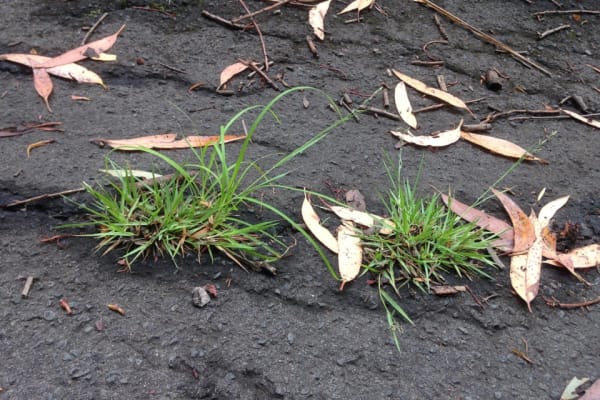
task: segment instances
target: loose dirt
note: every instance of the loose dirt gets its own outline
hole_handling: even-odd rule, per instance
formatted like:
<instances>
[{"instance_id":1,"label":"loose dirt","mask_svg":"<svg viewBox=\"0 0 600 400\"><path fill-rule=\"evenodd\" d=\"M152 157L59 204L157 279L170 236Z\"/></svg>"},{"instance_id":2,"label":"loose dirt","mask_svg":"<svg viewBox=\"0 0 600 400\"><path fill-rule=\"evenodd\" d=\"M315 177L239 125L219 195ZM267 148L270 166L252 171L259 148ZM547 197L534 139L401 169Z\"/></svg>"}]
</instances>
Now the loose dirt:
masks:
<instances>
[{"instance_id":1,"label":"loose dirt","mask_svg":"<svg viewBox=\"0 0 600 400\"><path fill-rule=\"evenodd\" d=\"M245 272L226 259L185 258L177 271L168 260L148 260L135 266L132 273L119 273L118 253L101 257L90 238L69 238L47 245L39 240L58 233L57 226L82 219L77 207L60 199L46 199L23 206L0 209L0 399L557 399L572 376L599 378L600 306L569 310L547 306L541 296L572 303L600 296L600 276L595 269L582 273L592 286L582 284L560 269L544 266L539 298L534 301L532 314L511 291L507 270L490 271L495 280L466 282L449 276L450 283L468 284L477 297L485 300L482 307L467 293L437 298L406 287L400 300L416 324L401 323L400 352L395 348L377 294L364 276L340 291L318 256L299 234L284 226L283 234L299 239L293 254L277 263L277 276ZM82 62L102 76L109 90L55 79L51 115L33 89L31 69L0 61L0 127L35 121L62 121L64 133L35 132L0 140L0 204L98 182L108 151L89 142L95 138L121 138L166 132L211 134L243 107L267 103L277 92L259 80L238 90L238 82L246 82L245 75L234 80L232 96L215 94L220 70L242 57L262 61L261 43L255 32L230 29L200 15L203 9L228 19L245 13L237 1L154 2L176 16L131 7L150 5L142 1L21 1L0 3L0 53L36 51L49 57L79 45L88 27L105 11L109 14L92 37L97 40L128 24L112 51L119 56L115 63ZM587 64L600 66L600 16L561 14L535 19L532 13L557 9L552 1L439 0L440 5L543 65L553 76L530 69L442 17L449 43L430 43L428 54L444 62L442 67L415 65L414 60L430 61L422 46L442 38L434 20L434 12L412 1L377 0L384 14L375 8L361 14L361 23L344 23L356 15L335 16L345 3L334 1L326 21L326 40L318 43L319 59L314 58L306 45L307 11L289 6L257 17L272 64L270 77L280 74L287 84L316 86L337 99L346 92L357 105L384 83L392 87L398 82L385 71L392 67L436 87L436 75L444 75L452 93L465 100L481 99L470 107L477 118L446 108L418 114L421 134L456 126L461 117L471 124L493 111L555 107L568 96L582 96L589 113L600 112L600 75ZM547 139L537 154L550 164L524 163L498 185L509 189L524 210L537 206L536 195L546 187L545 201L569 193L571 201L557 214L552 228L560 231L567 221L580 227L573 241L558 243L564 248L600 241L598 130L569 119L499 119L490 133L531 149ZM403 128L400 122L364 113L336 130L288 166L292 172L286 183L334 195L331 189L361 189L370 210L382 212L379 196L389 185L384 166L385 155L399 156L389 130ZM473 202L513 163L462 142L435 151L408 146L401 150L404 177L414 180L422 164L419 190L423 195L450 188L463 202ZM251 158L290 152L337 119L323 98L311 91L287 97L276 108L281 124L267 118L255 136ZM269 194L277 207L299 216L302 194L280 192ZM152 169L157 162L142 154L111 153L113 160L136 169ZM192 306L192 288L211 283L218 287L218 296L202 309ZM499 92L488 91L480 77L493 67L508 77ZM563 9L597 8L597 1L562 0ZM538 33L567 23L571 27L537 41ZM26 276L36 277L28 298L20 297ZM431 104L431 100L409 92L415 109ZM52 143L25 153L29 143L54 138ZM506 218L496 201L484 205L492 214ZM60 299L67 298L74 312L69 316L58 305ZM192 158L191 151L168 152L179 161ZM119 304L126 312L124 316L107 309L109 303ZM90 102L72 102L70 95L90 96ZM186 89L200 80L207 84L191 93ZM266 3L246 1L254 11ZM581 113L569 100L563 106ZM81 194L70 196L80 202L88 199ZM371 105L383 107L379 96Z\"/></svg>"}]
</instances>

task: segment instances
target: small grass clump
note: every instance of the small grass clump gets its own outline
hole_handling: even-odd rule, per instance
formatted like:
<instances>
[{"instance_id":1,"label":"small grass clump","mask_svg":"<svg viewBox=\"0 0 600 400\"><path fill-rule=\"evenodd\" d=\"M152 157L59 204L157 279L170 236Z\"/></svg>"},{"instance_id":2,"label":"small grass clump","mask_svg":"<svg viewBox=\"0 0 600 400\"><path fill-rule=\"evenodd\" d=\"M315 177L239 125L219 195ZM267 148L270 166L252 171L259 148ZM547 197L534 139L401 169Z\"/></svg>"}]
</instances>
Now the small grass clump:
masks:
<instances>
[{"instance_id":1,"label":"small grass clump","mask_svg":"<svg viewBox=\"0 0 600 400\"><path fill-rule=\"evenodd\" d=\"M376 276L380 299L386 311L388 322L394 333L394 339L397 345L395 314L399 314L406 320L412 323L411 319L394 297L400 295L400 287L407 284L412 284L424 292L429 292L431 285L444 282L444 274L453 273L461 277L490 277L483 268L495 265L486 251L495 236L470 223L466 223L457 215L444 206L436 193L429 199L416 198L416 186L400 178L401 162L397 171L392 171L388 162L386 166L390 177L391 187L384 202L389 217L395 226L391 234L382 234L376 231L361 234L364 252L364 268ZM388 287L393 293L389 294Z\"/></svg>"},{"instance_id":2,"label":"small grass clump","mask_svg":"<svg viewBox=\"0 0 600 400\"><path fill-rule=\"evenodd\" d=\"M177 258L190 252L208 253L212 259L215 250L224 254L240 266L275 271L269 264L285 254L288 246L273 232L278 220L256 221L249 210L253 208L268 210L297 229L316 246L314 240L296 223L276 207L261 199L261 194L275 187L286 188L277 183L287 173L276 171L286 163L321 140L333 129L346 121L350 115L340 119L320 132L301 146L283 157L266 169L246 159L246 152L256 129L267 113L274 115L272 108L282 97L299 90L318 90L307 87L297 87L283 92L266 105L247 108L232 118L220 131L221 139L217 144L194 151L195 158L192 163L180 164L162 153L143 147L136 149L152 155L169 166L173 171L169 176L140 180L134 177L130 168L122 169L123 172L105 186L93 187L86 184L87 193L91 195L93 203L80 205L89 216L87 221L69 225L69 227L94 227L97 231L83 235L101 240L97 248L103 248L105 254L117 249L124 252L123 258L128 269L140 258L169 256L177 267ZM247 113L257 109L261 109L250 127L237 155L231 162L228 158L224 137L234 123ZM108 159L108 168L120 170L118 165ZM321 250L317 248L322 257L326 260Z\"/></svg>"}]
</instances>

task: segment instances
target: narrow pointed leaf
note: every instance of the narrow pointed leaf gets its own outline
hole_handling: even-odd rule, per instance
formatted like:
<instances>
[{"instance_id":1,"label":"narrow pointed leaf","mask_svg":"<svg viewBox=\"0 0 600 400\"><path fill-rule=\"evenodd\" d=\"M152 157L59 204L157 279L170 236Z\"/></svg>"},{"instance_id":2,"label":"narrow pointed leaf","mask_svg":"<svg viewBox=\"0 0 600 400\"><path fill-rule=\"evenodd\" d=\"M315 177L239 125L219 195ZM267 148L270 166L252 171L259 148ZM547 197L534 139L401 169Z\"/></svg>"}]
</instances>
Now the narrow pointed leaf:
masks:
<instances>
[{"instance_id":1,"label":"narrow pointed leaf","mask_svg":"<svg viewBox=\"0 0 600 400\"><path fill-rule=\"evenodd\" d=\"M343 290L344 284L353 280L354 280L359 273L362 262L363 253L361 240L356 233L352 222L347 221L338 227L337 232L337 240L339 248L338 259L338 266L342 282L340 290Z\"/></svg>"},{"instance_id":2,"label":"narrow pointed leaf","mask_svg":"<svg viewBox=\"0 0 600 400\"><path fill-rule=\"evenodd\" d=\"M543 241L541 233L541 225L533 212L530 217L530 221L534 228L535 239L533 243L525 254L519 254L511 257L510 270L510 278L511 284L516 293L526 302L529 310L531 312L531 303L537 295L539 290L539 283L541 274L541 270L543 246Z\"/></svg>"},{"instance_id":3,"label":"narrow pointed leaf","mask_svg":"<svg viewBox=\"0 0 600 400\"><path fill-rule=\"evenodd\" d=\"M466 132L462 131L461 134L461 138L473 144L483 148L491 152L510 158L519 159L522 157L526 160L535 161L548 165L548 161L535 156L519 146L507 140L490 136Z\"/></svg>"},{"instance_id":4,"label":"narrow pointed leaf","mask_svg":"<svg viewBox=\"0 0 600 400\"><path fill-rule=\"evenodd\" d=\"M569 199L569 196L564 196L554 200L548 203L540 210L538 218L542 225L542 229L549 226L550 221L553 217L557 211L565 205Z\"/></svg>"},{"instance_id":5,"label":"narrow pointed leaf","mask_svg":"<svg viewBox=\"0 0 600 400\"><path fill-rule=\"evenodd\" d=\"M548 263L557 266L563 266L567 268L580 269L592 268L600 265L600 244L593 244L574 249L567 253L558 253L556 259L545 261Z\"/></svg>"},{"instance_id":6,"label":"narrow pointed leaf","mask_svg":"<svg viewBox=\"0 0 600 400\"><path fill-rule=\"evenodd\" d=\"M434 88L428 86L424 83L416 79L410 77L404 74L399 71L392 69L393 74L398 78L403 81L409 86L418 91L425 94L438 99L446 103L458 108L469 110L466 104L462 100L455 96L447 92Z\"/></svg>"},{"instance_id":7,"label":"narrow pointed leaf","mask_svg":"<svg viewBox=\"0 0 600 400\"><path fill-rule=\"evenodd\" d=\"M395 131L391 131L392 134L406 142L420 146L431 147L442 147L447 146L459 140L460 136L460 129L462 125L462 119L457 128L431 135L414 136L408 133L404 133Z\"/></svg>"},{"instance_id":8,"label":"narrow pointed leaf","mask_svg":"<svg viewBox=\"0 0 600 400\"><path fill-rule=\"evenodd\" d=\"M51 108L49 104L49 96L51 95L53 88L53 84L51 79L46 69L42 68L33 68L33 72L34 86L38 94L42 97L49 112L52 112Z\"/></svg>"},{"instance_id":9,"label":"narrow pointed leaf","mask_svg":"<svg viewBox=\"0 0 600 400\"><path fill-rule=\"evenodd\" d=\"M404 122L414 129L418 128L417 127L417 121L410 102L407 92L405 82L399 82L396 86L394 94L395 98L395 104L400 116Z\"/></svg>"},{"instance_id":10,"label":"narrow pointed leaf","mask_svg":"<svg viewBox=\"0 0 600 400\"><path fill-rule=\"evenodd\" d=\"M330 208L337 216L343 220L351 221L365 227L370 228L375 226L379 228L379 234L388 235L392 233L395 227L394 221L376 215L342 206L331 206Z\"/></svg>"},{"instance_id":11,"label":"narrow pointed leaf","mask_svg":"<svg viewBox=\"0 0 600 400\"><path fill-rule=\"evenodd\" d=\"M80 61L92 57L97 57L111 48L117 40L118 36L126 26L122 25L120 29L115 33L111 35L68 51L56 57L54 57L38 66L38 68L50 68Z\"/></svg>"},{"instance_id":12,"label":"narrow pointed leaf","mask_svg":"<svg viewBox=\"0 0 600 400\"><path fill-rule=\"evenodd\" d=\"M309 10L309 23L313 29L314 35L321 40L324 40L324 32L325 34L324 25L324 19L329 7L331 0L328 0L323 2L319 3L314 7Z\"/></svg>"},{"instance_id":13,"label":"narrow pointed leaf","mask_svg":"<svg viewBox=\"0 0 600 400\"><path fill-rule=\"evenodd\" d=\"M140 146L153 149L184 149L192 147L203 147L219 143L222 137L218 135L208 136L188 136L180 140L176 140L176 134L171 133L166 134L145 136L127 139L94 139L93 142L103 146L108 146L123 151L138 151ZM225 135L223 139L225 143L245 139L246 135Z\"/></svg>"},{"instance_id":14,"label":"narrow pointed leaf","mask_svg":"<svg viewBox=\"0 0 600 400\"><path fill-rule=\"evenodd\" d=\"M474 223L481 228L500 236L494 241L493 246L503 251L512 252L514 244L514 232L512 226L506 222L482 211L465 204L453 198L449 198L446 194L442 194L441 197L443 202L455 213L465 220Z\"/></svg>"},{"instance_id":15,"label":"narrow pointed leaf","mask_svg":"<svg viewBox=\"0 0 600 400\"><path fill-rule=\"evenodd\" d=\"M494 189L492 191L500 201L509 215L513 226L514 236L514 244L513 253L518 254L523 253L528 251L536 239L535 230L532 221L511 198L505 194Z\"/></svg>"},{"instance_id":16,"label":"narrow pointed leaf","mask_svg":"<svg viewBox=\"0 0 600 400\"><path fill-rule=\"evenodd\" d=\"M370 7L375 1L376 0L354 0L349 4L341 11L337 15L353 11L361 11L366 8Z\"/></svg>"},{"instance_id":17,"label":"narrow pointed leaf","mask_svg":"<svg viewBox=\"0 0 600 400\"><path fill-rule=\"evenodd\" d=\"M600 121L592 119L569 110L563 109L561 109L562 112L568 115L572 118L577 120L581 122L596 128L600 129Z\"/></svg>"},{"instance_id":18,"label":"narrow pointed leaf","mask_svg":"<svg viewBox=\"0 0 600 400\"><path fill-rule=\"evenodd\" d=\"M339 253L339 248L337 240L330 231L320 224L320 219L306 195L305 196L302 205L301 212L303 220L310 232L325 246L334 253Z\"/></svg>"}]
</instances>

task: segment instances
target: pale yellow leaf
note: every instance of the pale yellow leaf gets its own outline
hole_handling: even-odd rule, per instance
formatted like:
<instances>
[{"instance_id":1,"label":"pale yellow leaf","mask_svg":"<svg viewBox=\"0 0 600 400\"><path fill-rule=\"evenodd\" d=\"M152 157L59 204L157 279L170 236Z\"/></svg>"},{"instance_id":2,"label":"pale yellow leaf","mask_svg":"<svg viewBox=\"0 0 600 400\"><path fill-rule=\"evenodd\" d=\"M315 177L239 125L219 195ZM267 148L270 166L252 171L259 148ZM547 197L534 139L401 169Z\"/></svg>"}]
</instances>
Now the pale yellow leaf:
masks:
<instances>
[{"instance_id":1,"label":"pale yellow leaf","mask_svg":"<svg viewBox=\"0 0 600 400\"><path fill-rule=\"evenodd\" d=\"M314 7L309 10L309 23L313 29L314 35L321 40L324 40L324 32L325 34L324 25L324 19L329 7L331 0L328 0L323 2L319 3Z\"/></svg>"},{"instance_id":2,"label":"pale yellow leaf","mask_svg":"<svg viewBox=\"0 0 600 400\"><path fill-rule=\"evenodd\" d=\"M220 82L219 87L221 87L225 84L236 75L248 69L247 65L240 62L227 66L221 73L220 76Z\"/></svg>"},{"instance_id":3,"label":"pale yellow leaf","mask_svg":"<svg viewBox=\"0 0 600 400\"><path fill-rule=\"evenodd\" d=\"M592 268L600 265L600 244L593 244L574 249L567 253L558 253L555 260L547 260L546 263L558 266L563 266L569 269L581 269Z\"/></svg>"},{"instance_id":4,"label":"pale yellow leaf","mask_svg":"<svg viewBox=\"0 0 600 400\"><path fill-rule=\"evenodd\" d=\"M420 92L436 98L453 106L462 109L469 110L466 104L462 100L455 96L447 92L428 86L422 82L406 75L396 70L392 69L393 74L398 78L406 83L407 85Z\"/></svg>"},{"instance_id":5,"label":"pale yellow leaf","mask_svg":"<svg viewBox=\"0 0 600 400\"><path fill-rule=\"evenodd\" d=\"M560 400L574 400L579 399L579 395L576 390L582 385L589 381L589 378L584 378L580 379L576 377L573 377L566 387L561 395Z\"/></svg>"},{"instance_id":6,"label":"pale yellow leaf","mask_svg":"<svg viewBox=\"0 0 600 400\"><path fill-rule=\"evenodd\" d=\"M392 233L395 227L394 221L376 215L342 206L331 206L330 208L337 216L343 220L351 221L362 226L369 228L376 226L379 228L379 233L386 235L388 235Z\"/></svg>"},{"instance_id":7,"label":"pale yellow leaf","mask_svg":"<svg viewBox=\"0 0 600 400\"><path fill-rule=\"evenodd\" d=\"M359 273L362 262L363 253L361 240L356 234L353 223L349 221L347 221L340 225L337 230L339 251L338 256L338 266L342 282L339 290L343 290L345 283L354 280Z\"/></svg>"},{"instance_id":8,"label":"pale yellow leaf","mask_svg":"<svg viewBox=\"0 0 600 400\"><path fill-rule=\"evenodd\" d=\"M596 128L600 129L600 121L592 119L587 117L565 109L561 109L562 112L579 121L586 124Z\"/></svg>"},{"instance_id":9,"label":"pale yellow leaf","mask_svg":"<svg viewBox=\"0 0 600 400\"><path fill-rule=\"evenodd\" d=\"M519 146L507 140L502 139L490 136L461 131L461 138L471 143L497 154L511 158L520 159L522 156L525 160L536 161L545 164L549 163L547 161L535 156Z\"/></svg>"},{"instance_id":10,"label":"pale yellow leaf","mask_svg":"<svg viewBox=\"0 0 600 400\"><path fill-rule=\"evenodd\" d=\"M354 0L349 4L341 11L337 14L341 14L346 13L352 11L361 11L366 8L370 7L375 1L376 0Z\"/></svg>"},{"instance_id":11,"label":"pale yellow leaf","mask_svg":"<svg viewBox=\"0 0 600 400\"><path fill-rule=\"evenodd\" d=\"M310 232L324 245L330 250L335 253L339 252L338 242L331 232L320 224L320 219L306 195L305 196L302 205L301 212L303 220Z\"/></svg>"},{"instance_id":12,"label":"pale yellow leaf","mask_svg":"<svg viewBox=\"0 0 600 400\"><path fill-rule=\"evenodd\" d=\"M100 169L99 171L111 176L119 178L123 178L129 176L136 177L134 178L152 179L161 177L162 175L154 173L149 171L139 170L131 169L133 170L117 169Z\"/></svg>"},{"instance_id":13,"label":"pale yellow leaf","mask_svg":"<svg viewBox=\"0 0 600 400\"><path fill-rule=\"evenodd\" d=\"M396 86L394 94L395 98L395 104L400 116L404 122L414 129L418 128L417 127L417 121L415 116L412 111L413 111L407 92L405 82L399 82Z\"/></svg>"},{"instance_id":14,"label":"pale yellow leaf","mask_svg":"<svg viewBox=\"0 0 600 400\"><path fill-rule=\"evenodd\" d=\"M115 54L101 53L99 55L94 57L90 57L91 59L95 61L108 62L115 61L117 60L117 56Z\"/></svg>"},{"instance_id":15,"label":"pale yellow leaf","mask_svg":"<svg viewBox=\"0 0 600 400\"><path fill-rule=\"evenodd\" d=\"M531 303L537 295L539 290L539 284L541 273L542 256L543 248L542 230L541 225L533 212L530 218L531 222L534 227L535 240L529 249L527 253L512 256L510 266L510 278L511 284L516 293L526 302L529 310L531 313Z\"/></svg>"},{"instance_id":16,"label":"pale yellow leaf","mask_svg":"<svg viewBox=\"0 0 600 400\"><path fill-rule=\"evenodd\" d=\"M538 217L539 222L541 223L542 229L548 226L555 213L566 204L569 199L569 196L564 196L554 200L546 204L540 211Z\"/></svg>"},{"instance_id":17,"label":"pale yellow leaf","mask_svg":"<svg viewBox=\"0 0 600 400\"><path fill-rule=\"evenodd\" d=\"M391 131L392 134L406 142L420 146L433 147L444 147L456 142L460 139L462 122L462 119L457 128L431 135L427 135L415 136L409 133L404 133L395 131Z\"/></svg>"}]
</instances>

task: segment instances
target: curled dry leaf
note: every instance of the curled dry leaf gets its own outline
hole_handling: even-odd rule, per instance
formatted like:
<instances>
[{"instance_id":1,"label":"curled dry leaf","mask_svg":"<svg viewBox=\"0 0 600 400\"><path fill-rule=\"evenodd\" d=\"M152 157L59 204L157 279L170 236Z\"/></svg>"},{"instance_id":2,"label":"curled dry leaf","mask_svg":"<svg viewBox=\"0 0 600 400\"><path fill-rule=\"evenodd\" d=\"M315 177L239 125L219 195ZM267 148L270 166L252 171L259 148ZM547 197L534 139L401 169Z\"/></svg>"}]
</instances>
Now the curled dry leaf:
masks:
<instances>
[{"instance_id":1,"label":"curled dry leaf","mask_svg":"<svg viewBox=\"0 0 600 400\"><path fill-rule=\"evenodd\" d=\"M120 29L115 33L111 35L93 42L84 45L68 51L58 56L46 61L40 65L33 67L38 68L50 68L68 64L83 60L87 58L97 57L111 48L117 40L118 36L126 26L122 25Z\"/></svg>"},{"instance_id":2,"label":"curled dry leaf","mask_svg":"<svg viewBox=\"0 0 600 400\"><path fill-rule=\"evenodd\" d=\"M124 317L125 313L124 309L120 306L116 304L107 304L107 307L111 310L120 314Z\"/></svg>"},{"instance_id":3,"label":"curled dry leaf","mask_svg":"<svg viewBox=\"0 0 600 400\"><path fill-rule=\"evenodd\" d=\"M510 270L510 278L511 284L516 293L526 302L529 310L531 312L531 303L537 295L539 288L539 283L541 274L542 254L543 250L542 227L540 222L536 217L534 213L530 217L530 221L534 228L534 241L525 254L519 254L511 257Z\"/></svg>"},{"instance_id":4,"label":"curled dry leaf","mask_svg":"<svg viewBox=\"0 0 600 400\"><path fill-rule=\"evenodd\" d=\"M493 233L500 237L493 242L494 247L507 252L512 252L514 245L514 232L512 227L506 222L473 207L465 204L443 193L441 196L443 202L455 213L465 220L474 223L481 228Z\"/></svg>"},{"instance_id":5,"label":"curled dry leaf","mask_svg":"<svg viewBox=\"0 0 600 400\"><path fill-rule=\"evenodd\" d=\"M362 262L363 253L361 240L356 234L353 223L349 221L345 221L337 228L337 240L339 248L338 259L338 266L342 282L339 290L343 290L344 285L356 278L359 273Z\"/></svg>"},{"instance_id":6,"label":"curled dry leaf","mask_svg":"<svg viewBox=\"0 0 600 400\"><path fill-rule=\"evenodd\" d=\"M144 136L130 139L94 139L91 141L101 146L108 146L123 151L138 151L140 146L153 149L186 149L192 147L203 147L212 145L217 143L221 140L221 136L217 135L211 136L188 136L182 139L176 140L176 133L168 133L164 134ZM246 135L223 135L224 144L225 143L246 139Z\"/></svg>"},{"instance_id":7,"label":"curled dry leaf","mask_svg":"<svg viewBox=\"0 0 600 400\"><path fill-rule=\"evenodd\" d=\"M309 23L313 29L314 35L321 40L324 40L324 19L329 7L331 0L329 0L319 3L314 7L309 10Z\"/></svg>"},{"instance_id":8,"label":"curled dry leaf","mask_svg":"<svg viewBox=\"0 0 600 400\"><path fill-rule=\"evenodd\" d=\"M331 206L330 208L341 220L351 221L362 226L369 228L375 227L379 228L379 233L386 235L393 233L395 226L394 221L376 215L342 206Z\"/></svg>"},{"instance_id":9,"label":"curled dry leaf","mask_svg":"<svg viewBox=\"0 0 600 400\"><path fill-rule=\"evenodd\" d=\"M54 142L54 140L52 139L48 139L46 140L42 140L28 145L26 151L28 159L29 158L32 150L39 147L45 146Z\"/></svg>"},{"instance_id":10,"label":"curled dry leaf","mask_svg":"<svg viewBox=\"0 0 600 400\"><path fill-rule=\"evenodd\" d=\"M220 73L220 78L219 89L235 76L249 68L247 64L239 63L232 64L228 66Z\"/></svg>"},{"instance_id":11,"label":"curled dry leaf","mask_svg":"<svg viewBox=\"0 0 600 400\"><path fill-rule=\"evenodd\" d=\"M407 85L420 92L440 100L455 107L467 110L469 110L466 104L462 100L455 96L447 92L427 86L427 85L420 81L410 77L404 74L399 71L392 69L392 73L398 78L406 83Z\"/></svg>"},{"instance_id":12,"label":"curled dry leaf","mask_svg":"<svg viewBox=\"0 0 600 400\"><path fill-rule=\"evenodd\" d=\"M600 129L600 121L592 119L574 112L569 110L563 109L561 109L561 111L572 118L577 120L581 122L596 128Z\"/></svg>"},{"instance_id":13,"label":"curled dry leaf","mask_svg":"<svg viewBox=\"0 0 600 400\"><path fill-rule=\"evenodd\" d=\"M339 252L338 242L331 232L320 224L320 218L319 218L306 194L305 194L301 210L303 220L309 230L320 242L330 250L335 253Z\"/></svg>"},{"instance_id":14,"label":"curled dry leaf","mask_svg":"<svg viewBox=\"0 0 600 400\"><path fill-rule=\"evenodd\" d=\"M537 236L541 236L541 227L540 230L540 234L536 235L534 226L532 221L511 198L505 194L494 189L492 191L500 201L510 217L513 226L514 236L514 241L513 254L519 254L527 252L535 241Z\"/></svg>"},{"instance_id":15,"label":"curled dry leaf","mask_svg":"<svg viewBox=\"0 0 600 400\"><path fill-rule=\"evenodd\" d=\"M48 74L70 80L74 80L80 83L85 83L98 84L106 88L106 87L100 76L84 67L73 63L68 64L46 69ZM33 64L41 64L51 59L50 57L35 55L11 53L0 55L0 60L8 61L24 65L33 68Z\"/></svg>"},{"instance_id":16,"label":"curled dry leaf","mask_svg":"<svg viewBox=\"0 0 600 400\"><path fill-rule=\"evenodd\" d=\"M461 138L473 144L481 147L489 151L506 157L518 159L522 157L526 160L535 161L548 165L548 161L535 156L519 146L507 140L489 136L461 131Z\"/></svg>"},{"instance_id":17,"label":"curled dry leaf","mask_svg":"<svg viewBox=\"0 0 600 400\"><path fill-rule=\"evenodd\" d=\"M395 100L395 104L400 116L404 122L414 129L418 128L417 127L417 121L410 102L407 92L405 83L401 81L397 84L394 92Z\"/></svg>"},{"instance_id":18,"label":"curled dry leaf","mask_svg":"<svg viewBox=\"0 0 600 400\"><path fill-rule=\"evenodd\" d=\"M353 11L361 11L366 8L370 7L375 1L376 0L355 0L348 4L343 10L338 13L338 15L341 14Z\"/></svg>"},{"instance_id":19,"label":"curled dry leaf","mask_svg":"<svg viewBox=\"0 0 600 400\"><path fill-rule=\"evenodd\" d=\"M420 146L435 147L442 147L447 146L459 140L461 131L462 119L457 128L431 135L414 136L410 133L406 133L391 131L392 134L406 142Z\"/></svg>"}]
</instances>

